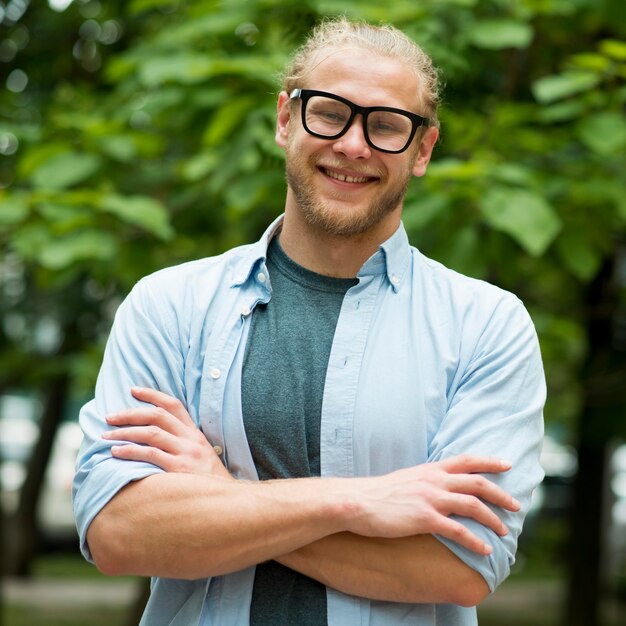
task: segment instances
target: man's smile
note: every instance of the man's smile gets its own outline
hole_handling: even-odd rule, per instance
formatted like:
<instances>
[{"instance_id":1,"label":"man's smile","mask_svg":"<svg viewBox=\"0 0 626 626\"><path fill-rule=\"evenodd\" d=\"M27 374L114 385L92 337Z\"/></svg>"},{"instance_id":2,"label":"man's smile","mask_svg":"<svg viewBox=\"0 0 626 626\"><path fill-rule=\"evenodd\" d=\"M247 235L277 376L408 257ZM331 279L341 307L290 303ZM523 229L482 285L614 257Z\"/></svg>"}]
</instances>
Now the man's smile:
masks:
<instances>
[{"instance_id":1,"label":"man's smile","mask_svg":"<svg viewBox=\"0 0 626 626\"><path fill-rule=\"evenodd\" d=\"M362 184L378 180L378 178L376 177L360 175L355 173L350 174L341 172L333 169L329 169L319 165L319 170L328 177L341 182Z\"/></svg>"}]
</instances>

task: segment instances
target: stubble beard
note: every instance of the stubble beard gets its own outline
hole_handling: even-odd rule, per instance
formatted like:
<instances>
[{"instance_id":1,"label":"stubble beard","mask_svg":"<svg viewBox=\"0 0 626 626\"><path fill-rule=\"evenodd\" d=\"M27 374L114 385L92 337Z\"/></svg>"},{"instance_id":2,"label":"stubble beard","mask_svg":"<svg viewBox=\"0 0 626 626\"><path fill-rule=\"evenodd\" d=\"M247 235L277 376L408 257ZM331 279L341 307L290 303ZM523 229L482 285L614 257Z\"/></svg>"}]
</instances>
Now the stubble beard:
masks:
<instances>
[{"instance_id":1,"label":"stubble beard","mask_svg":"<svg viewBox=\"0 0 626 626\"><path fill-rule=\"evenodd\" d=\"M388 215L396 210L403 201L411 176L410 170L391 187L374 196L367 206L358 210L342 209L333 206L332 200L321 200L314 187L313 176L318 167L315 157L303 158L291 151L286 154L286 178L302 217L314 228L330 235L343 236L351 236L363 234L378 224ZM384 185L384 180L379 180L378 184Z\"/></svg>"}]
</instances>

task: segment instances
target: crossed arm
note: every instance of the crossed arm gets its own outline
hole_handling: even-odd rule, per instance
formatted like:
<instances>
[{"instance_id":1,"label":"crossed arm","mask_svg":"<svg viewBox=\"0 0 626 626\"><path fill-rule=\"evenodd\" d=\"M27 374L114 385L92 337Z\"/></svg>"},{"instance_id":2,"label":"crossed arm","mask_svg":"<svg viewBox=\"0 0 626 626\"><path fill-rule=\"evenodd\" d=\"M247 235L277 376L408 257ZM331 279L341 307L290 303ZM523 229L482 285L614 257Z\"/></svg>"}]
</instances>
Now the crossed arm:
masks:
<instances>
[{"instance_id":1,"label":"crossed arm","mask_svg":"<svg viewBox=\"0 0 626 626\"><path fill-rule=\"evenodd\" d=\"M102 435L106 439L144 445L114 445L111 452L116 458L151 462L166 471L127 485L98 513L87 533L88 543L97 566L108 575L128 573L189 579L225 574L272 558L342 592L380 600L476 605L489 591L484 579L431 535L439 534L487 556L492 548L449 515L471 517L502 536L508 531L485 502L516 512L520 505L512 497L478 473L501 473L511 466L498 459L463 456L400 470L380 477L276 480L257 483L233 479L180 402L155 390L137 389L132 394L152 406L126 410L106 418L112 429Z\"/></svg>"}]
</instances>

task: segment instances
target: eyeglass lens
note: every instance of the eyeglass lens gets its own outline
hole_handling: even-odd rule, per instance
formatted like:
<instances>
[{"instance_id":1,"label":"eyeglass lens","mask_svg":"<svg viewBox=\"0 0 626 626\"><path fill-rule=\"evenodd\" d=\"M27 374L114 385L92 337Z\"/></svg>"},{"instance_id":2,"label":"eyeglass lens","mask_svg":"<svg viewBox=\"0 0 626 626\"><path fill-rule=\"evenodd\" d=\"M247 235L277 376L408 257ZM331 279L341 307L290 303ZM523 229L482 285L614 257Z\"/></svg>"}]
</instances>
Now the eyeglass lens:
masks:
<instances>
[{"instance_id":1,"label":"eyeglass lens","mask_svg":"<svg viewBox=\"0 0 626 626\"><path fill-rule=\"evenodd\" d=\"M367 116L367 134L371 143L377 148L394 151L403 149L411 136L412 126L411 119L400 113L385 111L371 111ZM306 124L310 131L322 136L333 137L341 133L349 123L351 115L351 108L344 103L327 97L315 95L309 98L306 109L305 116Z\"/></svg>"}]
</instances>

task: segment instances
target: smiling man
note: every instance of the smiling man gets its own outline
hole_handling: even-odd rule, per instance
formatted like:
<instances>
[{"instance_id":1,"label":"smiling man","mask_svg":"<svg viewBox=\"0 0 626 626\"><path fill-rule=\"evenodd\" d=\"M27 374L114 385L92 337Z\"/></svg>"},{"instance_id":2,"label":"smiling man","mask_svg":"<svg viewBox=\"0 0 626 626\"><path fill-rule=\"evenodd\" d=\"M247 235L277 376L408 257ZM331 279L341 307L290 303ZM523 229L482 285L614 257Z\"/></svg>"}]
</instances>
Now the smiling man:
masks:
<instances>
[{"instance_id":1,"label":"smiling man","mask_svg":"<svg viewBox=\"0 0 626 626\"><path fill-rule=\"evenodd\" d=\"M118 311L92 402L80 413L85 439L78 461L74 497L82 550L104 573L153 576L152 590L142 625L396 625L476 625L476 605L508 575L532 492L543 476L539 464L545 387L536 334L524 308L514 295L446 269L410 246L401 222L403 199L410 178L424 176L438 135L436 73L424 52L397 29L339 20L322 23L293 58L278 99L276 141L285 150L288 187L284 214L270 226L259 242L214 257L167 269L141 280Z\"/></svg>"}]
</instances>

